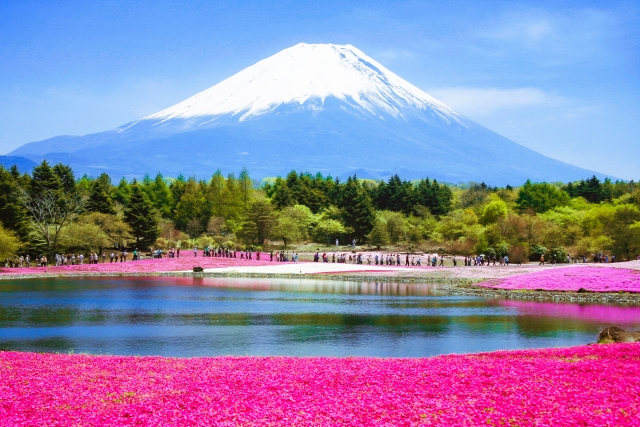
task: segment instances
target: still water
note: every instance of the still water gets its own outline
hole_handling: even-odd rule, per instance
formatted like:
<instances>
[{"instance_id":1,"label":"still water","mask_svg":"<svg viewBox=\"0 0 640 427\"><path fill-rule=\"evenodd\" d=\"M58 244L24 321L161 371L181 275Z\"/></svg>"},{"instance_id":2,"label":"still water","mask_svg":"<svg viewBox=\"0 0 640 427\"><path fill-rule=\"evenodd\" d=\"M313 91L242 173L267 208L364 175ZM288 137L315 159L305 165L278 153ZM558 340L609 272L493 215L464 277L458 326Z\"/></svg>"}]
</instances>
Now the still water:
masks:
<instances>
[{"instance_id":1,"label":"still water","mask_svg":"<svg viewBox=\"0 0 640 427\"><path fill-rule=\"evenodd\" d=\"M436 285L364 283L316 280L187 278L165 277L87 278L0 280L0 350L131 355L198 356L243 355L418 357L452 353L464 353L505 349L568 346L594 342L601 328L610 325L632 328L640 328L640 307L541 303L454 296L440 296L433 293Z\"/></svg>"}]
</instances>

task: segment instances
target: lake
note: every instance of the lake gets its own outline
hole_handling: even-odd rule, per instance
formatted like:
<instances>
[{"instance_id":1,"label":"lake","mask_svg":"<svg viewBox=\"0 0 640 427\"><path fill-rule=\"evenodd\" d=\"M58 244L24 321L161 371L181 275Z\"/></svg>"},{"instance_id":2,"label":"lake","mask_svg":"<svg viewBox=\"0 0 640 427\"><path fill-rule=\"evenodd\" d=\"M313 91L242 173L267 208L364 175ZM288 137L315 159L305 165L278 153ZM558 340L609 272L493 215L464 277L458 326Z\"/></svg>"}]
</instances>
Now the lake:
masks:
<instances>
[{"instance_id":1,"label":"lake","mask_svg":"<svg viewBox=\"0 0 640 427\"><path fill-rule=\"evenodd\" d=\"M640 329L640 307L529 302L434 294L437 285L345 282L322 280L165 277L77 277L73 278L47 278L0 281L0 350L130 355L197 356L247 355L417 357L509 349L570 346L595 342L601 328L611 325Z\"/></svg>"}]
</instances>

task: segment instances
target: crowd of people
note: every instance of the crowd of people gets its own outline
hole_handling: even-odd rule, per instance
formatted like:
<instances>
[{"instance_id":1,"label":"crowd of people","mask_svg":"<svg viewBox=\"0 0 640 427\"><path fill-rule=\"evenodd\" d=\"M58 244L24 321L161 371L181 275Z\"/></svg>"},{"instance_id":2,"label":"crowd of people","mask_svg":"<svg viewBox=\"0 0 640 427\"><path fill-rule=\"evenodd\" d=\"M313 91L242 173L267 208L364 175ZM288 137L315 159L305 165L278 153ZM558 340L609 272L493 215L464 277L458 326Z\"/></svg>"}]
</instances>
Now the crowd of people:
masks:
<instances>
[{"instance_id":1,"label":"crowd of people","mask_svg":"<svg viewBox=\"0 0 640 427\"><path fill-rule=\"evenodd\" d=\"M400 266L445 266L445 261L456 268L459 259L454 255L450 256L435 254L424 254L420 255L393 253L389 254L381 253L339 253L333 252L329 254L316 252L313 257L313 262ZM54 254L54 266L65 266L89 264L124 262L128 260L128 251L124 249L120 251L112 251L108 254L104 251L100 254L94 252L85 257L85 254ZM226 248L214 248L206 247L200 252L196 246L193 250L194 258L201 252L202 257L215 257L257 260L261 260L261 253L257 251L239 251ZM462 257L463 266L510 266L509 256L491 256L482 254L475 256L468 256ZM49 264L46 255L37 256L32 260L28 255L5 258L4 268L15 268L45 267ZM547 259L542 255L538 265L562 263L588 263L587 256L574 257L567 255L565 259L559 260L553 255ZM277 251L271 251L268 260L278 262L299 262L299 254L295 252ZM148 258L161 258L165 255L162 249L151 249L151 253L146 256L141 256L137 248L133 252L132 261ZM592 261L596 263L616 263L616 256L599 253L594 255ZM170 258L180 258L180 248L170 248L166 255ZM517 256L516 265L522 265L522 258ZM640 254L635 258L640 261Z\"/></svg>"}]
</instances>

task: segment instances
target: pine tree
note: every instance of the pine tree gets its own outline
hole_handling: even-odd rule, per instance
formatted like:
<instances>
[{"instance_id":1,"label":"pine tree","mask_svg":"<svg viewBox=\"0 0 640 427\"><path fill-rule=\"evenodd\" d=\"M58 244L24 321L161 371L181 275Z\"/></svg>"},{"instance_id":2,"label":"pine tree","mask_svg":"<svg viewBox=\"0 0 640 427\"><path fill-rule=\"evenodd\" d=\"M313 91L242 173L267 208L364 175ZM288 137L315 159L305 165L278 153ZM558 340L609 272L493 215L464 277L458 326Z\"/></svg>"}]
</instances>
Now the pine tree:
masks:
<instances>
[{"instance_id":1,"label":"pine tree","mask_svg":"<svg viewBox=\"0 0 640 427\"><path fill-rule=\"evenodd\" d=\"M0 222L9 230L15 232L20 239L26 240L28 236L28 221L27 212L23 205L19 200L19 188L17 180L14 173L7 171L4 167L0 166ZM20 177L19 172L16 176Z\"/></svg>"},{"instance_id":2,"label":"pine tree","mask_svg":"<svg viewBox=\"0 0 640 427\"><path fill-rule=\"evenodd\" d=\"M354 229L354 235L358 240L363 241L366 235L372 230L375 220L375 215L370 196L362 186L355 176L349 177L343 188L340 205L343 211L343 217L345 225Z\"/></svg>"},{"instance_id":3,"label":"pine tree","mask_svg":"<svg viewBox=\"0 0 640 427\"><path fill-rule=\"evenodd\" d=\"M62 189L63 185L60 178L53 170L47 161L43 159L42 163L34 168L32 173L31 190L32 195L40 195L46 190L58 191Z\"/></svg>"},{"instance_id":4,"label":"pine tree","mask_svg":"<svg viewBox=\"0 0 640 427\"><path fill-rule=\"evenodd\" d=\"M112 200L108 192L109 188L105 186L104 180L98 179L91 182L90 192L86 208L90 212L96 212L115 215L115 211Z\"/></svg>"},{"instance_id":5,"label":"pine tree","mask_svg":"<svg viewBox=\"0 0 640 427\"><path fill-rule=\"evenodd\" d=\"M135 237L137 246L147 247L153 244L159 235L157 213L145 195L140 188L135 178L131 185L131 195L129 203L125 211L125 220L131 228L133 236Z\"/></svg>"}]
</instances>

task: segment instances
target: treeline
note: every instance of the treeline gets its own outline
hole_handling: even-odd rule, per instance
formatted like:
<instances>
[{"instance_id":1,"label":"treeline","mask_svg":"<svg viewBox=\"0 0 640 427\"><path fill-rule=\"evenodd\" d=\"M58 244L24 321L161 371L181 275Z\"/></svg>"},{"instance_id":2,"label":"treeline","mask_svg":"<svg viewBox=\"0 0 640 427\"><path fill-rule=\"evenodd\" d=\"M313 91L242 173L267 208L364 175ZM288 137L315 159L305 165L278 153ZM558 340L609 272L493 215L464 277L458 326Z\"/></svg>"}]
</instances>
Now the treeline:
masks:
<instances>
[{"instance_id":1,"label":"treeline","mask_svg":"<svg viewBox=\"0 0 640 427\"><path fill-rule=\"evenodd\" d=\"M353 176L344 181L329 176L292 172L287 175L256 184L244 168L238 175L215 172L208 181L183 177L168 179L159 174L139 180L113 182L106 173L95 178L84 176L77 178L69 167L61 164L52 166L44 161L29 173L22 173L15 168L0 170L0 258L24 253L52 255L56 253L98 252L113 247L140 248L198 247L253 248L314 242L333 246L337 238L343 245L355 239L361 245L407 251L434 251L464 255L483 253L492 256L507 255L535 259L543 254L563 261L567 255L589 257L597 253L616 254L620 260L635 257L640 248L640 187L632 181L601 181L596 177L566 184L525 182L521 187L492 187L484 184L450 185L431 180L407 181L396 175L385 181L361 180Z\"/></svg>"}]
</instances>

